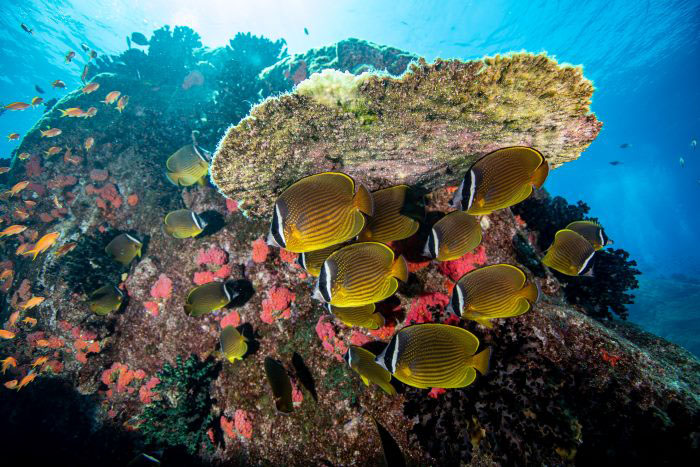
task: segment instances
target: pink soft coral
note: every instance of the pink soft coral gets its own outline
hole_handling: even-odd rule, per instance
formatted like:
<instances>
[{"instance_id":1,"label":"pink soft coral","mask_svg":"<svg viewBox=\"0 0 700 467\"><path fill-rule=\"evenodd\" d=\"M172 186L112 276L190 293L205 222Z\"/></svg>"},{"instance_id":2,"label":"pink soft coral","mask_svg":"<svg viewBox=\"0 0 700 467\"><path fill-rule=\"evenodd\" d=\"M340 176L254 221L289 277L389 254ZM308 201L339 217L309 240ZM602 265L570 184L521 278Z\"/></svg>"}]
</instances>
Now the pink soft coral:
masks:
<instances>
[{"instance_id":1,"label":"pink soft coral","mask_svg":"<svg viewBox=\"0 0 700 467\"><path fill-rule=\"evenodd\" d=\"M228 326L232 326L237 327L240 323L241 320L238 312L234 310L221 319L220 324L221 328Z\"/></svg>"},{"instance_id":2,"label":"pink soft coral","mask_svg":"<svg viewBox=\"0 0 700 467\"><path fill-rule=\"evenodd\" d=\"M342 357L348 349L345 344L341 339L337 337L333 324L326 321L327 315L321 315L315 328L317 334L321 341L323 347L327 352L332 353L337 360L341 362L344 361Z\"/></svg>"},{"instance_id":3,"label":"pink soft coral","mask_svg":"<svg viewBox=\"0 0 700 467\"><path fill-rule=\"evenodd\" d=\"M172 280L163 273L160 273L159 277L155 283L150 290L150 293L153 298L160 299L168 299L172 292Z\"/></svg>"},{"instance_id":4,"label":"pink soft coral","mask_svg":"<svg viewBox=\"0 0 700 467\"><path fill-rule=\"evenodd\" d=\"M225 264L228 259L228 255L226 251L216 246L213 246L206 250L202 249L198 251L197 261L196 259L198 265L216 265L221 266Z\"/></svg>"},{"instance_id":5,"label":"pink soft coral","mask_svg":"<svg viewBox=\"0 0 700 467\"><path fill-rule=\"evenodd\" d=\"M262 263L266 261L269 252L269 248L264 239L260 238L253 242L253 251L252 258L255 263Z\"/></svg>"},{"instance_id":6,"label":"pink soft coral","mask_svg":"<svg viewBox=\"0 0 700 467\"><path fill-rule=\"evenodd\" d=\"M249 413L241 409L237 409L234 415L234 419L235 427L238 433L246 439L250 439L252 436L252 432L253 430L251 418Z\"/></svg>"},{"instance_id":7,"label":"pink soft coral","mask_svg":"<svg viewBox=\"0 0 700 467\"><path fill-rule=\"evenodd\" d=\"M412 301L411 306L405 320L405 324L411 324L428 323L433 321L432 311L436 311L439 309L443 309L448 304L450 299L447 295L440 293L428 293L420 296Z\"/></svg>"},{"instance_id":8,"label":"pink soft coral","mask_svg":"<svg viewBox=\"0 0 700 467\"><path fill-rule=\"evenodd\" d=\"M274 287L268 291L268 297L262 301L262 309L261 318L265 323L270 324L280 317L287 319L289 318L291 314L289 308L291 302L295 300L295 295L288 289L284 287Z\"/></svg>"},{"instance_id":9,"label":"pink soft coral","mask_svg":"<svg viewBox=\"0 0 700 467\"><path fill-rule=\"evenodd\" d=\"M202 285L206 283L214 281L216 277L215 274L209 271L198 271L200 272L195 272L194 276L193 281L196 285Z\"/></svg>"}]
</instances>

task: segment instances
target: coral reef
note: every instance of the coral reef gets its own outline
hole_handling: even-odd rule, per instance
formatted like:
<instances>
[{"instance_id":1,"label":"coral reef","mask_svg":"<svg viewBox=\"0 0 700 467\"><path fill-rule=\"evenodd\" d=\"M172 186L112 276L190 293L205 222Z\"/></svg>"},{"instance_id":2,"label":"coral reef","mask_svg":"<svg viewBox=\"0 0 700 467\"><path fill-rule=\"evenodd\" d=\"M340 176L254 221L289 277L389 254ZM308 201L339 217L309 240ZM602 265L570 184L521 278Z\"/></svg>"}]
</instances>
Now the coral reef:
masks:
<instances>
[{"instance_id":1,"label":"coral reef","mask_svg":"<svg viewBox=\"0 0 700 467\"><path fill-rule=\"evenodd\" d=\"M304 176L324 170L340 170L362 179L372 190L402 183L423 186L430 190L440 186L458 184L460 176L477 157L499 147L514 145L536 146L545 156L552 167L577 158L596 136L602 124L588 111L594 86L582 76L581 68L562 66L547 56L522 53L467 62L439 60L432 64L421 61L400 77L372 74L355 76L337 71L325 72L299 84L293 93L267 100L252 109L249 117L230 129L219 145L211 166L212 180L227 197L244 197L252 201L251 213L266 216L274 199L285 187Z\"/></svg>"},{"instance_id":2,"label":"coral reef","mask_svg":"<svg viewBox=\"0 0 700 467\"><path fill-rule=\"evenodd\" d=\"M400 180L441 188L427 194L427 219L446 209L454 185L471 159L498 144L539 144L554 164L577 157L595 135L600 125L587 111L592 88L576 68L562 67L545 57L522 54L470 62L418 63L405 76L396 79L416 56L355 39L288 57L283 43L241 33L226 48L206 49L191 30L176 27L156 33L147 53L134 48L89 68L101 91L87 96L75 89L48 110L19 145L5 183L31 182L23 192L0 204L2 224L21 223L29 228L0 244L7 273L0 299L0 321L9 325L16 307L37 295L46 300L14 317L14 339L0 341L0 358L15 357L18 365L7 369L3 382L26 377L38 357L48 357L33 382L16 392L1 386L0 415L14 424L4 440L13 447L2 459L25 464L36 459L86 464L125 465L138 453L161 449L163 465L306 465L313 464L374 465L381 461L381 444L373 418L391 432L410 464L581 464L691 458L697 450L699 362L680 348L625 323L591 320L567 289L572 284L540 267L541 252L562 221L584 217L583 208L556 201L527 212L504 210L482 218L483 246L458 260L440 265L419 256L428 228L394 246L408 257L411 273L394 298L379 305L387 325L375 331L345 327L309 297L314 280L299 268L294 254L268 247L263 239L268 227L266 205L287 182L311 170L344 169L375 188ZM445 322L467 328L493 349L492 371L464 390L415 390L396 383L399 395L391 398L375 387L366 387L341 358L351 344L379 351L397 330L412 322ZM194 139L208 149L259 100L291 89L314 73L333 67L341 73L323 74L341 91L319 103L317 88L268 100L232 132L259 147L262 157L239 156L241 161L254 163L262 181L256 192L223 198L213 186L174 187L163 175L167 156ZM501 262L520 264L543 290L543 301L522 317L495 320L493 330L445 316L444 308L455 278L476 266ZM194 319L182 312L186 294L196 283L230 279L241 293L224 309ZM280 360L293 381L294 412L278 415L262 366L267 356ZM201 214L210 224L197 238L178 240L162 234L163 216L183 207ZM121 309L105 317L95 316L84 303L87 294L105 283L117 284L127 297ZM144 241L142 256L125 268L104 253L105 243L124 231ZM240 362L216 361L221 327L235 325L248 340L248 352ZM87 108L115 89L131 97L122 113L102 103L93 119L62 119L56 109ZM34 260L15 252L50 231L61 232L60 243ZM576 292L611 302L622 303L625 295L603 294L597 289ZM623 253L609 252L614 275L628 267ZM64 132L49 144L37 131L50 125ZM75 241L76 247L62 256L53 254L59 246ZM238 190L249 189L245 171L237 175ZM60 155L40 157L53 145L62 147ZM279 154L279 168L269 166L271 154ZM347 76L375 70L383 72L359 78ZM17 209L29 216L17 222Z\"/></svg>"}]
</instances>

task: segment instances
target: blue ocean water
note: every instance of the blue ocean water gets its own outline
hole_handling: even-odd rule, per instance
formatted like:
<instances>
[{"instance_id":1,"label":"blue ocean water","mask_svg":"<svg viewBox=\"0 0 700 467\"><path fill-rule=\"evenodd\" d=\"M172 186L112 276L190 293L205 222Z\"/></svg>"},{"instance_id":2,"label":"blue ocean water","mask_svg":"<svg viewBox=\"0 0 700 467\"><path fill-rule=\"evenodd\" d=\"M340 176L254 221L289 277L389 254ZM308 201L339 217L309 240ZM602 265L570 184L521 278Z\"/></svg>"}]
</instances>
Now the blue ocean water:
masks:
<instances>
[{"instance_id":1,"label":"blue ocean water","mask_svg":"<svg viewBox=\"0 0 700 467\"><path fill-rule=\"evenodd\" d=\"M223 45L239 31L286 39L290 53L297 53L353 36L410 51L431 60L437 57L467 59L511 51L548 52L562 62L583 65L585 75L597 85L592 109L605 124L598 138L578 160L552 172L545 188L573 202L581 198L592 207L591 214L599 218L617 247L628 250L643 272L637 303L631 308L630 319L693 350L700 355L698 299L700 295L700 252L696 246L700 224L700 149L691 149L691 141L700 139L700 4L696 1L637 2L577 1L522 2L516 1L403 1L398 7L395 1L233 1L229 0L171 1L101 0L51 1L4 0L0 26L0 103L27 101L36 95L35 84L46 90L45 99L64 94L51 89L51 82L60 78L71 88L78 86L84 61L79 55L68 65L63 58L68 50L78 50L84 41L101 54L122 52L126 47L125 37L135 30L147 35L165 24L190 26L200 34L204 45L212 47ZM7 158L18 143L4 139L5 134L26 132L40 115L40 109L21 112L7 112L0 117L0 157ZM31 36L19 27L23 22L35 31Z\"/></svg>"}]
</instances>

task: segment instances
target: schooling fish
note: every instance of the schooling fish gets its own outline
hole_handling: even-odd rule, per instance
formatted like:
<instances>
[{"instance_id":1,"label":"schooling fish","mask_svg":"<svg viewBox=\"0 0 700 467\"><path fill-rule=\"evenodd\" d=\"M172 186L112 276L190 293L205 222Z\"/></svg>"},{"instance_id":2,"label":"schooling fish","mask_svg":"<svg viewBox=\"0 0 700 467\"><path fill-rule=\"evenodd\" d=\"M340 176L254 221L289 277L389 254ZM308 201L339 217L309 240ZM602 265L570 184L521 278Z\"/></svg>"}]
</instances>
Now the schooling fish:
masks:
<instances>
[{"instance_id":1,"label":"schooling fish","mask_svg":"<svg viewBox=\"0 0 700 467\"><path fill-rule=\"evenodd\" d=\"M369 218L365 227L359 235L359 241L373 241L385 243L404 239L413 236L420 226L419 222L407 216L402 213L410 188L405 184L396 186L372 192L372 196L374 203L374 214Z\"/></svg>"},{"instance_id":2,"label":"schooling fish","mask_svg":"<svg viewBox=\"0 0 700 467\"><path fill-rule=\"evenodd\" d=\"M117 102L116 109L121 113L123 110L127 105L129 101L129 96L125 95L122 95L118 100Z\"/></svg>"},{"instance_id":3,"label":"schooling fish","mask_svg":"<svg viewBox=\"0 0 700 467\"><path fill-rule=\"evenodd\" d=\"M14 102L4 106L5 109L10 110L16 111L19 110L23 110L31 106L29 104L22 102Z\"/></svg>"},{"instance_id":4,"label":"schooling fish","mask_svg":"<svg viewBox=\"0 0 700 467\"><path fill-rule=\"evenodd\" d=\"M10 133L8 136L8 141L18 140L20 136L19 133L13 132L15 133Z\"/></svg>"},{"instance_id":5,"label":"schooling fish","mask_svg":"<svg viewBox=\"0 0 700 467\"><path fill-rule=\"evenodd\" d=\"M33 35L33 30L26 25L27 24L21 23L21 28L26 32Z\"/></svg>"},{"instance_id":6,"label":"schooling fish","mask_svg":"<svg viewBox=\"0 0 700 467\"><path fill-rule=\"evenodd\" d=\"M15 337L15 333L4 329L0 329L0 338L3 339L12 339Z\"/></svg>"},{"instance_id":7,"label":"schooling fish","mask_svg":"<svg viewBox=\"0 0 700 467\"><path fill-rule=\"evenodd\" d=\"M149 44L149 40L141 33L135 32L131 34L131 41L138 45L142 46L146 46Z\"/></svg>"},{"instance_id":8,"label":"schooling fish","mask_svg":"<svg viewBox=\"0 0 700 467\"><path fill-rule=\"evenodd\" d=\"M475 162L466 174L452 201L452 207L461 209L472 215L487 214L497 210L509 207L522 201L530 195L534 186L540 188L546 179L549 171L548 163L540 152L528 147L517 146L497 150L486 155Z\"/></svg>"},{"instance_id":9,"label":"schooling fish","mask_svg":"<svg viewBox=\"0 0 700 467\"><path fill-rule=\"evenodd\" d=\"M97 108L95 107L89 107L87 111L80 116L83 118L90 118L95 116L97 112Z\"/></svg>"},{"instance_id":10,"label":"schooling fish","mask_svg":"<svg viewBox=\"0 0 700 467\"><path fill-rule=\"evenodd\" d=\"M293 409L292 392L292 387L290 379L285 368L281 362L270 357L266 357L264 363L264 367L267 379L271 387L277 410L284 413L291 413Z\"/></svg>"},{"instance_id":11,"label":"schooling fish","mask_svg":"<svg viewBox=\"0 0 700 467\"><path fill-rule=\"evenodd\" d=\"M196 184L205 185L209 168L209 164L198 147L191 145L181 147L166 160L166 175L171 182L178 186L190 186Z\"/></svg>"},{"instance_id":12,"label":"schooling fish","mask_svg":"<svg viewBox=\"0 0 700 467\"><path fill-rule=\"evenodd\" d=\"M34 368L38 366L40 366L47 362L49 357L47 356L43 356L35 359L35 360L31 365L32 368Z\"/></svg>"},{"instance_id":13,"label":"schooling fish","mask_svg":"<svg viewBox=\"0 0 700 467\"><path fill-rule=\"evenodd\" d=\"M323 249L301 253L297 258L297 263L313 277L318 277L320 273L323 263L330 254L344 246L343 244L336 244Z\"/></svg>"},{"instance_id":14,"label":"schooling fish","mask_svg":"<svg viewBox=\"0 0 700 467\"><path fill-rule=\"evenodd\" d=\"M180 209L169 213L165 216L163 229L166 234L172 237L179 239L190 238L195 237L201 233L206 227L207 223L196 213L187 209Z\"/></svg>"},{"instance_id":15,"label":"schooling fish","mask_svg":"<svg viewBox=\"0 0 700 467\"><path fill-rule=\"evenodd\" d=\"M0 238L6 236L15 235L20 233L26 230L27 228L26 226L20 225L11 225L13 226L9 226L0 232Z\"/></svg>"},{"instance_id":16,"label":"schooling fish","mask_svg":"<svg viewBox=\"0 0 700 467\"><path fill-rule=\"evenodd\" d=\"M344 358L349 367L359 374L365 385L369 386L371 382L376 384L382 388L388 395L396 395L396 390L390 383L391 377L391 373L374 361L376 357L373 353L358 346L351 345L347 352L345 353Z\"/></svg>"},{"instance_id":17,"label":"schooling fish","mask_svg":"<svg viewBox=\"0 0 700 467\"><path fill-rule=\"evenodd\" d=\"M14 327L16 322L19 317L20 312L19 310L12 313L9 318L9 325L10 327Z\"/></svg>"},{"instance_id":18,"label":"schooling fish","mask_svg":"<svg viewBox=\"0 0 700 467\"><path fill-rule=\"evenodd\" d=\"M456 314L464 319L473 320L489 328L493 327L492 319L518 316L529 311L538 298L539 292L535 284L527 282L527 277L521 269L507 264L499 264L478 268L462 276L454 287L451 299L446 311Z\"/></svg>"},{"instance_id":19,"label":"schooling fish","mask_svg":"<svg viewBox=\"0 0 700 467\"><path fill-rule=\"evenodd\" d=\"M53 88L65 88L66 86L66 85L62 80L58 80L58 79L51 83Z\"/></svg>"},{"instance_id":20,"label":"schooling fish","mask_svg":"<svg viewBox=\"0 0 700 467\"><path fill-rule=\"evenodd\" d=\"M17 194L23 190L28 186L30 182L28 181L22 181L17 183L6 193L10 193L11 197Z\"/></svg>"},{"instance_id":21,"label":"schooling fish","mask_svg":"<svg viewBox=\"0 0 700 467\"><path fill-rule=\"evenodd\" d=\"M424 256L434 258L440 261L446 261L456 259L473 250L481 243L482 237L481 229L479 223L475 217L463 211L455 211L446 215L433 225L430 235L426 243L423 254Z\"/></svg>"},{"instance_id":22,"label":"schooling fish","mask_svg":"<svg viewBox=\"0 0 700 467\"><path fill-rule=\"evenodd\" d=\"M225 357L233 364L236 360L242 360L247 350L247 339L238 332L234 326L229 325L223 328L220 334L220 343L222 351Z\"/></svg>"},{"instance_id":23,"label":"schooling fish","mask_svg":"<svg viewBox=\"0 0 700 467\"><path fill-rule=\"evenodd\" d=\"M85 140L84 144L85 150L88 151L93 147L94 143L94 139L93 137L89 137Z\"/></svg>"},{"instance_id":24,"label":"schooling fish","mask_svg":"<svg viewBox=\"0 0 700 467\"><path fill-rule=\"evenodd\" d=\"M15 358L11 356L4 359L5 360L0 360L2 364L2 374L4 375L7 369L10 367L16 368L17 364L17 362Z\"/></svg>"},{"instance_id":25,"label":"schooling fish","mask_svg":"<svg viewBox=\"0 0 700 467\"><path fill-rule=\"evenodd\" d=\"M29 153L25 152L18 154L18 158L21 160L26 160L30 158L31 156Z\"/></svg>"},{"instance_id":26,"label":"schooling fish","mask_svg":"<svg viewBox=\"0 0 700 467\"><path fill-rule=\"evenodd\" d=\"M565 228L573 231L584 237L586 239L591 243L596 251L597 251L608 245L613 243L608 237L600 224L592 221L575 221L566 226Z\"/></svg>"},{"instance_id":27,"label":"schooling fish","mask_svg":"<svg viewBox=\"0 0 700 467\"><path fill-rule=\"evenodd\" d=\"M111 104L115 102L119 97L121 95L120 91L110 91L106 96L104 100L105 101L101 101L102 103L107 104Z\"/></svg>"},{"instance_id":28,"label":"schooling fish","mask_svg":"<svg viewBox=\"0 0 700 467\"><path fill-rule=\"evenodd\" d=\"M100 84L96 82L91 82L83 87L81 90L83 94L89 94L97 90L100 86Z\"/></svg>"},{"instance_id":29,"label":"schooling fish","mask_svg":"<svg viewBox=\"0 0 700 467\"><path fill-rule=\"evenodd\" d=\"M33 261L41 253L49 249L57 240L60 236L60 232L52 232L42 236L39 240L35 245L34 248L23 253L25 255L33 254Z\"/></svg>"},{"instance_id":30,"label":"schooling fish","mask_svg":"<svg viewBox=\"0 0 700 467\"><path fill-rule=\"evenodd\" d=\"M71 251L77 246L77 242L70 242L64 244L55 251L54 254L56 257L60 257L66 254Z\"/></svg>"},{"instance_id":31,"label":"schooling fish","mask_svg":"<svg viewBox=\"0 0 700 467\"><path fill-rule=\"evenodd\" d=\"M129 265L136 256L140 257L141 255L142 242L130 235L125 233L122 233L111 240L105 249L106 253L125 266Z\"/></svg>"},{"instance_id":32,"label":"schooling fish","mask_svg":"<svg viewBox=\"0 0 700 467\"><path fill-rule=\"evenodd\" d=\"M85 83L88 75L89 69L89 65L87 64L85 64L81 76L81 80L84 84Z\"/></svg>"},{"instance_id":33,"label":"schooling fish","mask_svg":"<svg viewBox=\"0 0 700 467\"><path fill-rule=\"evenodd\" d=\"M352 307L365 305L381 301L389 297L395 293L398 287L398 279L405 282L408 277L408 270L406 262L403 256L395 257L394 252L386 245L374 242L364 242L347 246L331 254L324 263L315 287L314 298L339 307Z\"/></svg>"},{"instance_id":34,"label":"schooling fish","mask_svg":"<svg viewBox=\"0 0 700 467\"><path fill-rule=\"evenodd\" d=\"M35 84L35 89L38 93L42 94L46 93L45 92L40 86L36 85Z\"/></svg>"},{"instance_id":35,"label":"schooling fish","mask_svg":"<svg viewBox=\"0 0 700 467\"><path fill-rule=\"evenodd\" d=\"M557 232L553 243L548 249L542 261L543 264L563 274L571 276L584 275L592 275L592 260L596 250L590 242L577 232L567 229L562 229Z\"/></svg>"},{"instance_id":36,"label":"schooling fish","mask_svg":"<svg viewBox=\"0 0 700 467\"><path fill-rule=\"evenodd\" d=\"M4 386L8 389L16 389L18 384L18 380L16 379L12 380L11 380L4 383Z\"/></svg>"},{"instance_id":37,"label":"schooling fish","mask_svg":"<svg viewBox=\"0 0 700 467\"><path fill-rule=\"evenodd\" d=\"M19 307L23 310L26 310L31 309L37 306L42 303L45 299L44 297L36 296L32 296L32 297Z\"/></svg>"},{"instance_id":38,"label":"schooling fish","mask_svg":"<svg viewBox=\"0 0 700 467\"><path fill-rule=\"evenodd\" d=\"M184 309L186 314L192 317L198 317L210 312L220 309L228 305L234 297L238 294L230 282L218 282L214 281L193 288L188 292Z\"/></svg>"},{"instance_id":39,"label":"schooling fish","mask_svg":"<svg viewBox=\"0 0 700 467\"><path fill-rule=\"evenodd\" d=\"M45 137L50 138L58 136L62 134L62 130L57 128L49 128L51 129L41 131L41 137Z\"/></svg>"},{"instance_id":40,"label":"schooling fish","mask_svg":"<svg viewBox=\"0 0 700 467\"><path fill-rule=\"evenodd\" d=\"M375 311L377 306L374 303L356 307L348 307L344 308L326 304L329 311L347 326L351 327L356 326L374 330L383 327L385 323L385 319L381 313Z\"/></svg>"},{"instance_id":41,"label":"schooling fish","mask_svg":"<svg viewBox=\"0 0 700 467\"><path fill-rule=\"evenodd\" d=\"M65 63L70 63L75 56L76 55L74 51L70 51L66 54L65 59Z\"/></svg>"},{"instance_id":42,"label":"schooling fish","mask_svg":"<svg viewBox=\"0 0 700 467\"><path fill-rule=\"evenodd\" d=\"M38 97L34 97L31 102L31 106L34 107L42 103L43 103L44 99L42 97L36 96Z\"/></svg>"},{"instance_id":43,"label":"schooling fish","mask_svg":"<svg viewBox=\"0 0 700 467\"><path fill-rule=\"evenodd\" d=\"M26 324L27 324L31 327L35 326L37 323L37 319L30 317L26 317L21 321Z\"/></svg>"},{"instance_id":44,"label":"schooling fish","mask_svg":"<svg viewBox=\"0 0 700 467\"><path fill-rule=\"evenodd\" d=\"M97 315L104 316L119 309L125 297L124 294L118 287L111 285L106 285L89 294L88 301L90 310Z\"/></svg>"},{"instance_id":45,"label":"schooling fish","mask_svg":"<svg viewBox=\"0 0 700 467\"><path fill-rule=\"evenodd\" d=\"M24 378L22 378L16 388L18 391L22 388L27 385L36 378L37 374L33 371L29 372Z\"/></svg>"},{"instance_id":46,"label":"schooling fish","mask_svg":"<svg viewBox=\"0 0 700 467\"><path fill-rule=\"evenodd\" d=\"M90 50L89 45L85 43L81 43L80 45L83 51L84 52L88 52Z\"/></svg>"},{"instance_id":47,"label":"schooling fish","mask_svg":"<svg viewBox=\"0 0 700 467\"><path fill-rule=\"evenodd\" d=\"M268 239L268 244L280 247L292 252L300 253L322 249L338 243L342 243L358 235L366 225L365 214L371 216L374 212L372 196L363 185L355 183L352 178L342 173L334 172L326 172L306 177L296 182L284 191L276 201Z\"/></svg>"},{"instance_id":48,"label":"schooling fish","mask_svg":"<svg viewBox=\"0 0 700 467\"><path fill-rule=\"evenodd\" d=\"M475 380L477 369L483 376L489 368L490 347L476 354L480 342L477 337L464 329L450 325L428 323L408 326L396 333L384 351L376 357L375 361L405 384L419 388L437 387L442 388L458 388L467 386Z\"/></svg>"},{"instance_id":49,"label":"schooling fish","mask_svg":"<svg viewBox=\"0 0 700 467\"><path fill-rule=\"evenodd\" d=\"M50 157L61 152L62 148L63 147L53 146L46 151L45 152L46 157Z\"/></svg>"}]
</instances>

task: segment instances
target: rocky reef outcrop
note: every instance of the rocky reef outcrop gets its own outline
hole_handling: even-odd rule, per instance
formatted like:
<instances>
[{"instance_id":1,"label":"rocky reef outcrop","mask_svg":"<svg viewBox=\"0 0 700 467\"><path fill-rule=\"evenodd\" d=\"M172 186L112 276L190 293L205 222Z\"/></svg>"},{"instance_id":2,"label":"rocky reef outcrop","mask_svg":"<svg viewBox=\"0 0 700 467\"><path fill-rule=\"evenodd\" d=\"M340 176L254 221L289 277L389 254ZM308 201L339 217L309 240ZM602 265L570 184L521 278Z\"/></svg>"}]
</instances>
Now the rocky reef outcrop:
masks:
<instances>
[{"instance_id":1,"label":"rocky reef outcrop","mask_svg":"<svg viewBox=\"0 0 700 467\"><path fill-rule=\"evenodd\" d=\"M339 168L376 187L402 180L437 189L427 196L428 218L445 209L450 190L471 158L497 145L532 144L541 148L554 166L577 157L601 126L588 110L592 88L577 68L562 67L546 57L521 54L472 62L417 63L402 78L376 74L337 83L349 100L330 102L311 88L264 102L227 134L212 170L215 179L224 174L231 183L224 198L213 186L174 187L163 177L166 158L193 138L211 146L260 99L294 87L302 60L309 73L331 66L354 73L372 69L399 75L414 56L354 39L298 56L287 57L283 42L239 34L225 49L203 49L191 30L159 31L152 54L135 49L100 62L91 78L101 86L94 94L68 93L22 140L9 171L0 180L7 188L25 179L30 185L0 205L3 226L21 222L28 230L2 240L3 268L14 272L2 282L0 321L17 336L0 341L0 358L14 356L18 366L8 368L2 382L26 377L37 357L48 356L35 380L17 392L0 386L3 441L13 448L3 455L9 461L60 460L77 464L126 465L137 453L159 451L163 465L376 464L383 456L373 417L393 435L411 465L566 464L620 461L668 463L697 455L700 420L700 363L681 348L622 322L592 320L583 304L572 304L557 278L541 268L537 226L506 210L482 218L484 246L458 260L439 264L418 257L426 231L393 246L408 257L411 275L395 297L380 306L388 324L375 331L344 327L310 298L312 279L295 264L295 255L269 248L262 239L268 226L265 208L285 182L311 171ZM340 358L350 344L381 347L395 331L410 323L447 320L444 310L454 279L480 264L520 263L545 292L541 303L524 316L498 321L493 329L462 323L493 349L491 372L462 390L416 390L396 383L400 395L389 397L376 387L366 387ZM182 312L186 291L210 280L233 280L250 285L228 308L196 319ZM280 360L292 377L294 410L289 416L277 413L262 367L266 356ZM208 229L195 239L176 240L163 234L161 227L165 213L186 206L209 220ZM117 284L128 296L122 309L103 317L92 314L85 303L88 292L101 283ZM105 255L105 243L124 231L144 241L143 256L124 268ZM216 357L220 328L234 324L250 342L247 356L233 365ZM58 244L77 242L64 257L45 252L34 261L15 252L50 230L62 233ZM97 106L95 117L80 119L61 118L57 108ZM113 89L131 97L123 112L99 102ZM33 295L46 298L10 324L11 315ZM49 140L38 133L47 126L63 129L62 134ZM62 147L59 155L44 156L50 146ZM169 74L158 73L166 64L175 68ZM248 81L227 73L237 69ZM235 163L241 167L235 184Z\"/></svg>"}]
</instances>

